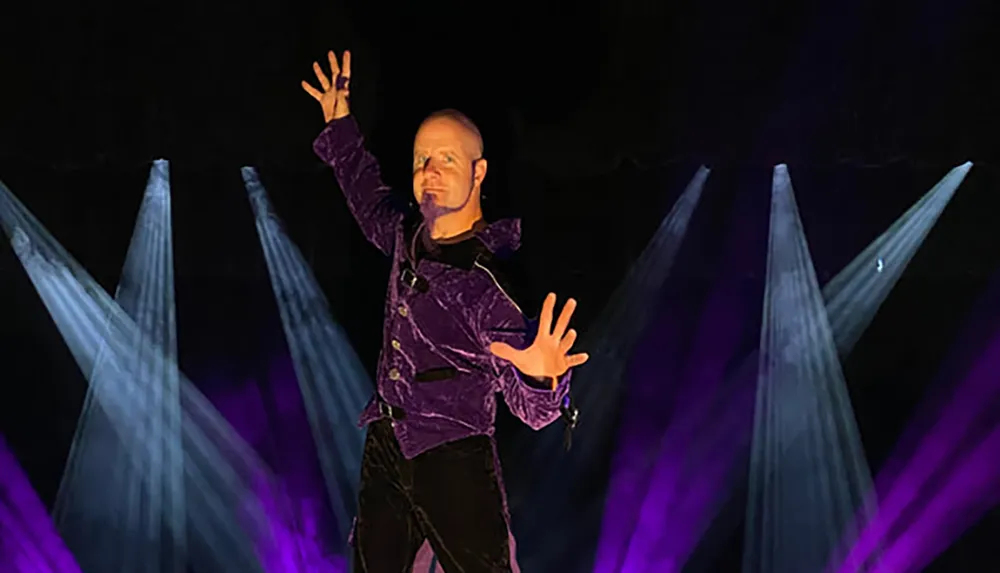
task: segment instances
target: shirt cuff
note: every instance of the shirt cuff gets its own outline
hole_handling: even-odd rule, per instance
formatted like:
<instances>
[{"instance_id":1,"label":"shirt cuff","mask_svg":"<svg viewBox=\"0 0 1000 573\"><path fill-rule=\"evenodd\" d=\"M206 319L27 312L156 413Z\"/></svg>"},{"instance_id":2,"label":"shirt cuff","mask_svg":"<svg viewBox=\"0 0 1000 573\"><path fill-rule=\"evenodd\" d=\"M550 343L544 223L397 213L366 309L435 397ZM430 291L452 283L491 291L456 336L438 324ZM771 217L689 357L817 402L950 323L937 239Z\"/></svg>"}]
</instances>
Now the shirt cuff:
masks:
<instances>
[{"instance_id":1,"label":"shirt cuff","mask_svg":"<svg viewBox=\"0 0 1000 573\"><path fill-rule=\"evenodd\" d=\"M334 119L329 122L315 139L313 143L314 153L325 163L333 165L343 153L355 146L362 137L360 130L352 114L342 118Z\"/></svg>"},{"instance_id":2,"label":"shirt cuff","mask_svg":"<svg viewBox=\"0 0 1000 573\"><path fill-rule=\"evenodd\" d=\"M571 378L572 368L559 377L556 388L554 391L549 381L538 381L533 377L525 374L514 368L518 378L522 384L532 390L540 392L562 392L569 384Z\"/></svg>"}]
</instances>

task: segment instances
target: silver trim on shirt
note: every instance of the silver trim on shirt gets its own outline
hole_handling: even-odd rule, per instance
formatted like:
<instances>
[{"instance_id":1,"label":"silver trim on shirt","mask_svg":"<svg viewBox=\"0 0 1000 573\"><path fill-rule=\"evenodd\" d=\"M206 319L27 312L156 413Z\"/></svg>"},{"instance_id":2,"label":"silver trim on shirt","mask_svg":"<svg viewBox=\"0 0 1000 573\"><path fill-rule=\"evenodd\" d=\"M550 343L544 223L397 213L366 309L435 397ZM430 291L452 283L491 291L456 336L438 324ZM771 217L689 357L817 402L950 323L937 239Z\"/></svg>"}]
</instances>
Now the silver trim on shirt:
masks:
<instances>
[{"instance_id":1,"label":"silver trim on shirt","mask_svg":"<svg viewBox=\"0 0 1000 573\"><path fill-rule=\"evenodd\" d=\"M509 295L503 288L499 283L494 274L477 260L473 264L487 273L490 277L496 286L500 291L511 303L515 307L519 313L524 314L519 306Z\"/></svg>"}]
</instances>

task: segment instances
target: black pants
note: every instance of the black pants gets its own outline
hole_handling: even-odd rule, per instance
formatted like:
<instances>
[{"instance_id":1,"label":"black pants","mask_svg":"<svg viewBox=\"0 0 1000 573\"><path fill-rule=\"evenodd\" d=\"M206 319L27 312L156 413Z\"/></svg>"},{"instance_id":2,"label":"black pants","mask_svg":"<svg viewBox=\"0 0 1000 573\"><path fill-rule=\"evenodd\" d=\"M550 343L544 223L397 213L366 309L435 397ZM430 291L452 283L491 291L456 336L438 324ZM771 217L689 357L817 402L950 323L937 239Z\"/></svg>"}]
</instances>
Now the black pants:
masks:
<instances>
[{"instance_id":1,"label":"black pants","mask_svg":"<svg viewBox=\"0 0 1000 573\"><path fill-rule=\"evenodd\" d=\"M487 436L475 436L444 444L408 460L403 457L389 421L381 420L370 424L363 455L358 513L354 538L354 573L410 573L417 552L426 538L447 573L511 573L508 527L503 510L503 500L494 460L492 444Z\"/></svg>"}]
</instances>

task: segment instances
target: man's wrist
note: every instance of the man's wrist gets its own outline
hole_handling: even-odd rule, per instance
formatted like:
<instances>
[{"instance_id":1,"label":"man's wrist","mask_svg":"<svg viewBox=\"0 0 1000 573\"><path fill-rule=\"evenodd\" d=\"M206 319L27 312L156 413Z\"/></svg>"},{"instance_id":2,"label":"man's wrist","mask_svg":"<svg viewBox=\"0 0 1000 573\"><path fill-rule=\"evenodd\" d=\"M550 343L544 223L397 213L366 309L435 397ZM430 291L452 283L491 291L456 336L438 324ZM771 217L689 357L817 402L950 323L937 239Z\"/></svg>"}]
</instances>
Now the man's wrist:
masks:
<instances>
[{"instance_id":1,"label":"man's wrist","mask_svg":"<svg viewBox=\"0 0 1000 573\"><path fill-rule=\"evenodd\" d=\"M565 374L557 377L547 376L535 376L529 375L519 370L515 369L521 382L532 388L539 390L554 390L564 378Z\"/></svg>"}]
</instances>

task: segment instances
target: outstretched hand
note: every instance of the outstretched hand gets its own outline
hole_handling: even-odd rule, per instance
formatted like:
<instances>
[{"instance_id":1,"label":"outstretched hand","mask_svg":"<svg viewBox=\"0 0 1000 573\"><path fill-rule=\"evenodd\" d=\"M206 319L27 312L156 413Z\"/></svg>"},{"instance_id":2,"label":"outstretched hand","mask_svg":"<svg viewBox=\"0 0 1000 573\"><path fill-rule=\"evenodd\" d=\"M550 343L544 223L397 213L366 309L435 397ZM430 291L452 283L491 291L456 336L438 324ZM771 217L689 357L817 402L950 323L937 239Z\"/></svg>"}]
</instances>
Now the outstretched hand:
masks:
<instances>
[{"instance_id":1,"label":"outstretched hand","mask_svg":"<svg viewBox=\"0 0 1000 573\"><path fill-rule=\"evenodd\" d=\"M345 50L342 61L343 67L339 66L335 53L331 50L328 54L331 71L330 77L328 79L318 62L313 62L313 68L322 90L318 90L304 80L301 84L304 90L315 99L320 102L326 123L349 115L349 105L348 100L350 87L351 65L351 53Z\"/></svg>"},{"instance_id":2,"label":"outstretched hand","mask_svg":"<svg viewBox=\"0 0 1000 573\"><path fill-rule=\"evenodd\" d=\"M495 342L489 346L492 354L511 363L523 374L542 380L551 380L551 386L554 391L558 383L558 379L571 368L584 364L590 358L586 353L568 354L577 337L577 331L567 328L577 303L574 299L569 299L564 306L554 329L552 324L556 297L555 293L550 293L544 300L539 320L538 332L532 345L524 350L517 350L505 343Z\"/></svg>"}]
</instances>

